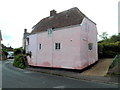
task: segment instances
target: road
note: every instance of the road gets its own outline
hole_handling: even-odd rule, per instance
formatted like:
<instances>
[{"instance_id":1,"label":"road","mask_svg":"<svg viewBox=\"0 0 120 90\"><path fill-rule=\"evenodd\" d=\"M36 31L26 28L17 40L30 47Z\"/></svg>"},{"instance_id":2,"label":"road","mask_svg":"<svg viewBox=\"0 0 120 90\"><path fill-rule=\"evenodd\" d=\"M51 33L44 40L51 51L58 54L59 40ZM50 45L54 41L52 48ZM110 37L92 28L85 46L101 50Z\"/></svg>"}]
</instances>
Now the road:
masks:
<instances>
[{"instance_id":1,"label":"road","mask_svg":"<svg viewBox=\"0 0 120 90\"><path fill-rule=\"evenodd\" d=\"M65 77L53 75L37 72L32 71L24 70L17 68L13 67L12 64L12 60L7 60L9 61L3 61L2 64L2 88L118 88L118 86L114 84L108 84L96 82L87 81L83 80L79 80Z\"/></svg>"}]
</instances>

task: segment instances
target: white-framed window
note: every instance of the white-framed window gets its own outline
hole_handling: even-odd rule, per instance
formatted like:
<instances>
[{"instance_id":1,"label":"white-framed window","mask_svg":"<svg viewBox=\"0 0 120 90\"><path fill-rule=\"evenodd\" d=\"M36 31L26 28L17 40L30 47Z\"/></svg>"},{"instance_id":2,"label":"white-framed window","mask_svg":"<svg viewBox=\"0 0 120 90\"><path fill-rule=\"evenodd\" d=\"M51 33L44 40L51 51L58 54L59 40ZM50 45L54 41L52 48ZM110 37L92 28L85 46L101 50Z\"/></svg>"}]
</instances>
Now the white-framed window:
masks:
<instances>
[{"instance_id":1,"label":"white-framed window","mask_svg":"<svg viewBox=\"0 0 120 90\"><path fill-rule=\"evenodd\" d=\"M59 43L55 43L55 50L60 50L61 48L61 44Z\"/></svg>"},{"instance_id":2,"label":"white-framed window","mask_svg":"<svg viewBox=\"0 0 120 90\"><path fill-rule=\"evenodd\" d=\"M89 43L88 45L88 49L91 50L93 50L93 43Z\"/></svg>"},{"instance_id":3,"label":"white-framed window","mask_svg":"<svg viewBox=\"0 0 120 90\"><path fill-rule=\"evenodd\" d=\"M42 46L43 45L39 44L39 50L41 50Z\"/></svg>"},{"instance_id":4,"label":"white-framed window","mask_svg":"<svg viewBox=\"0 0 120 90\"><path fill-rule=\"evenodd\" d=\"M52 28L51 28L47 30L48 32L48 36L51 36L52 34Z\"/></svg>"},{"instance_id":5,"label":"white-framed window","mask_svg":"<svg viewBox=\"0 0 120 90\"><path fill-rule=\"evenodd\" d=\"M86 22L85 24L85 31L88 31L89 30L89 26Z\"/></svg>"}]
</instances>

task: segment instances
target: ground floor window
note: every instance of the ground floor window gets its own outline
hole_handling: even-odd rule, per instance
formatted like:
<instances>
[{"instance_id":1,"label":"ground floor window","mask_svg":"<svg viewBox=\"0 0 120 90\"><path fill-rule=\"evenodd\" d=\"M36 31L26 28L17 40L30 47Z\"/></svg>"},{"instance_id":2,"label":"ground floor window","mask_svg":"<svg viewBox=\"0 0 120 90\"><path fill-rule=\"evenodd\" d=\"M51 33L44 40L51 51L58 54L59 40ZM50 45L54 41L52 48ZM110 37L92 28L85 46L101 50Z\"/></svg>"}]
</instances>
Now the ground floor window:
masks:
<instances>
[{"instance_id":1,"label":"ground floor window","mask_svg":"<svg viewBox=\"0 0 120 90\"><path fill-rule=\"evenodd\" d=\"M61 46L61 44L59 43L55 43L55 48L56 50L60 50Z\"/></svg>"},{"instance_id":2,"label":"ground floor window","mask_svg":"<svg viewBox=\"0 0 120 90\"><path fill-rule=\"evenodd\" d=\"M39 44L39 49L41 49L41 44Z\"/></svg>"}]
</instances>

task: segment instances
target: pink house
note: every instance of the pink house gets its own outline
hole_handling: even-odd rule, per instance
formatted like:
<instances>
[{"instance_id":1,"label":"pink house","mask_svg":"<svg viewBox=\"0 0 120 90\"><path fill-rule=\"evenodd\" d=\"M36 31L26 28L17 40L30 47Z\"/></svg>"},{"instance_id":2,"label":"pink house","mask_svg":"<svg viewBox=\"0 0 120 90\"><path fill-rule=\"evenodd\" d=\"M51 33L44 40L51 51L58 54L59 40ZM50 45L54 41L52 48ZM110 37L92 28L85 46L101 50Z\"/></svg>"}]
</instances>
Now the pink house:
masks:
<instances>
[{"instance_id":1,"label":"pink house","mask_svg":"<svg viewBox=\"0 0 120 90\"><path fill-rule=\"evenodd\" d=\"M50 16L43 19L34 26L32 31L30 35L26 38L27 42L26 48L27 52L30 52L30 55L28 56L27 57L29 65L34 66L46 67L61 68L74 69L78 69L80 70L94 63L98 60L97 49L97 31L96 24L85 15L76 7L65 11L58 13L54 10L50 11Z\"/></svg>"}]
</instances>

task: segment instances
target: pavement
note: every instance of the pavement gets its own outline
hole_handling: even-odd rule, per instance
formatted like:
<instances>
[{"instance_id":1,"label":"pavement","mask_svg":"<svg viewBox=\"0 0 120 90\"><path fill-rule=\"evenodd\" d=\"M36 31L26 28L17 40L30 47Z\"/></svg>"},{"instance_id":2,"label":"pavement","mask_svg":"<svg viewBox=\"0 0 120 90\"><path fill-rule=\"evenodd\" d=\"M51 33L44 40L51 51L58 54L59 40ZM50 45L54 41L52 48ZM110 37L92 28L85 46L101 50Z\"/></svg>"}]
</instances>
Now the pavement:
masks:
<instances>
[{"instance_id":1,"label":"pavement","mask_svg":"<svg viewBox=\"0 0 120 90\"><path fill-rule=\"evenodd\" d=\"M109 69L109 66L112 64L113 60L114 59L110 58L108 59L104 59L98 60L100 61L91 68L92 69L87 70L82 73L81 74L81 75L85 75L96 76L106 76L107 73Z\"/></svg>"},{"instance_id":2,"label":"pavement","mask_svg":"<svg viewBox=\"0 0 120 90\"><path fill-rule=\"evenodd\" d=\"M112 63L113 59L103 59L101 60L100 60L95 64L89 67L84 70L81 71L79 70L62 69L50 68L38 67L32 67L30 66L25 69L29 70L39 72L50 74L55 75L67 77L78 79L91 81L96 82L109 83L116 84L120 84L120 76L113 76L115 77L111 76L113 77L109 76L106 76L106 75L108 71L109 65Z\"/></svg>"}]
</instances>

